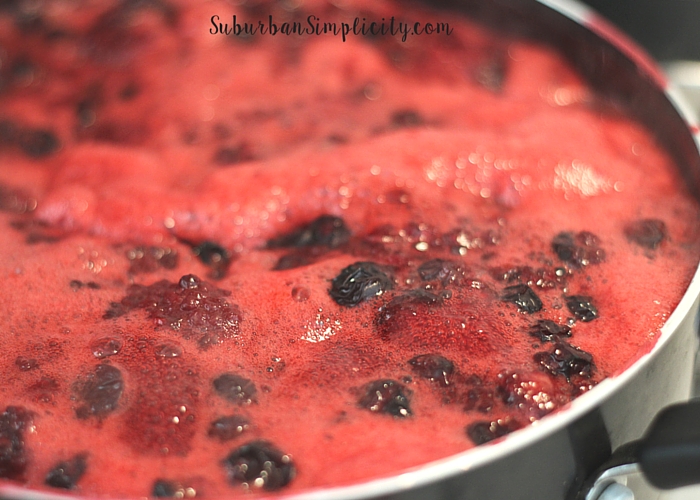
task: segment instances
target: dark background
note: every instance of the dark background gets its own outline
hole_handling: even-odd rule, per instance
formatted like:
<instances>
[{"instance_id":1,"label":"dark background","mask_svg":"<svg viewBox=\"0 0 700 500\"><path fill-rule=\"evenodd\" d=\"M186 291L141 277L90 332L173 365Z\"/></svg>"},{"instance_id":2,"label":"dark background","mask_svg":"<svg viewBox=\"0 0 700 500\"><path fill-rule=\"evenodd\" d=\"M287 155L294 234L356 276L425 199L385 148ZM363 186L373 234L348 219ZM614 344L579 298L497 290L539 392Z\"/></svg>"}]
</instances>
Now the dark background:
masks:
<instances>
[{"instance_id":1,"label":"dark background","mask_svg":"<svg viewBox=\"0 0 700 500\"><path fill-rule=\"evenodd\" d=\"M659 61L666 61L682 59L700 60L700 0L583 0L588 4L635 39L650 52L653 57Z\"/></svg>"}]
</instances>

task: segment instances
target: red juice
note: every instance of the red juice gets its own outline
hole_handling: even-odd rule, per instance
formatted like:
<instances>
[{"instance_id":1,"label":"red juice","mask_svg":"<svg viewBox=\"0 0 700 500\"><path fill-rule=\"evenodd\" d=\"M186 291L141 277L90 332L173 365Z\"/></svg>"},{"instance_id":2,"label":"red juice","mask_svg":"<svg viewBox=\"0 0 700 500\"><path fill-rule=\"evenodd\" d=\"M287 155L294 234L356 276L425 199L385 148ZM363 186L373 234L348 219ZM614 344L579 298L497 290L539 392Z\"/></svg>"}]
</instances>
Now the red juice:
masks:
<instances>
[{"instance_id":1,"label":"red juice","mask_svg":"<svg viewBox=\"0 0 700 500\"><path fill-rule=\"evenodd\" d=\"M391 3L303 3L86 2L79 7L51 0L34 13L17 6L0 11L1 74L0 117L0 268L5 286L0 294L2 344L0 402L0 478L29 488L99 497L212 497L294 493L383 477L493 441L557 410L648 352L694 274L700 249L698 204L686 191L673 163L647 130L593 91L553 48L522 38L496 33L453 13ZM453 33L443 36L330 35L213 35L212 15L229 24L234 13L238 22L307 22L310 16L336 23L399 17L422 22L449 21Z\"/></svg>"}]
</instances>

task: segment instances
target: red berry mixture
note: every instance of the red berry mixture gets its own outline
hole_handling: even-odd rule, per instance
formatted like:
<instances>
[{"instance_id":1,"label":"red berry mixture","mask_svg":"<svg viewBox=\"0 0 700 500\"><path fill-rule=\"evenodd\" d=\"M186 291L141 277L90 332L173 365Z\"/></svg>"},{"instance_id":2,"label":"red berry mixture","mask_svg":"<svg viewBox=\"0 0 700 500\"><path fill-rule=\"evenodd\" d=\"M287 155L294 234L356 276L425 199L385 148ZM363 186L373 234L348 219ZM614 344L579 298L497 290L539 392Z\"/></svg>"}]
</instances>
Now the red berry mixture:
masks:
<instances>
[{"instance_id":1,"label":"red berry mixture","mask_svg":"<svg viewBox=\"0 0 700 500\"><path fill-rule=\"evenodd\" d=\"M43 0L0 4L0 363L0 484L100 498L227 498L294 493L388 476L498 439L560 409L649 350L688 285L700 255L700 211L669 158L648 131L621 112L624 106L594 92L552 47L503 31L496 33L454 12L391 1L82 1ZM212 15L229 24L235 14L238 22L304 22L311 14L324 22L391 19L450 23L452 34L417 37L305 35L211 35Z\"/></svg>"}]
</instances>

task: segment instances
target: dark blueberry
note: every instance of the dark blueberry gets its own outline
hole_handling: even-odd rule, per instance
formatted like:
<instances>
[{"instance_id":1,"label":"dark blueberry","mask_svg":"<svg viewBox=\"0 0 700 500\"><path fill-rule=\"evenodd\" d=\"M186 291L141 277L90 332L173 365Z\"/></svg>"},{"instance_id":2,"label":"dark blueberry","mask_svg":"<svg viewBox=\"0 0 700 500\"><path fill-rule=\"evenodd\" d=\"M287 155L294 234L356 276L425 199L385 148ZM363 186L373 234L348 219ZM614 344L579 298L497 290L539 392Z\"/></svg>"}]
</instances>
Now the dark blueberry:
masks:
<instances>
[{"instance_id":1,"label":"dark blueberry","mask_svg":"<svg viewBox=\"0 0 700 500\"><path fill-rule=\"evenodd\" d=\"M240 405L247 404L256 401L257 390L253 382L250 380L232 373L225 373L214 380L213 385L216 392L221 396L229 401Z\"/></svg>"},{"instance_id":2,"label":"dark blueberry","mask_svg":"<svg viewBox=\"0 0 700 500\"><path fill-rule=\"evenodd\" d=\"M25 130L20 135L20 147L27 156L34 158L41 158L49 155L60 149L60 142L54 133L48 130L39 129L33 130Z\"/></svg>"},{"instance_id":3,"label":"dark blueberry","mask_svg":"<svg viewBox=\"0 0 700 500\"><path fill-rule=\"evenodd\" d=\"M598 317L598 311L592 302L592 298L588 296L578 295L565 297L567 307L574 316L581 321L586 322L590 322Z\"/></svg>"},{"instance_id":4,"label":"dark blueberry","mask_svg":"<svg viewBox=\"0 0 700 500\"><path fill-rule=\"evenodd\" d=\"M41 158L49 155L60 149L60 141L54 133L45 129L34 129L25 127L9 120L2 120L0 123L0 145L5 144L18 146L26 155L32 158Z\"/></svg>"},{"instance_id":5,"label":"dark blueberry","mask_svg":"<svg viewBox=\"0 0 700 500\"><path fill-rule=\"evenodd\" d=\"M624 228L624 233L628 240L642 247L653 250L657 248L662 241L666 238L667 234L666 226L663 221L656 219L642 219L627 224Z\"/></svg>"},{"instance_id":6,"label":"dark blueberry","mask_svg":"<svg viewBox=\"0 0 700 500\"><path fill-rule=\"evenodd\" d=\"M103 315L103 319L113 319L122 316L128 312L128 309L122 304L118 302L110 302L110 306Z\"/></svg>"},{"instance_id":7,"label":"dark blueberry","mask_svg":"<svg viewBox=\"0 0 700 500\"><path fill-rule=\"evenodd\" d=\"M560 341L555 343L552 351L546 352L540 352L534 355L534 359L543 369L555 376L564 375L568 381L575 375L590 379L594 367L592 355L565 342Z\"/></svg>"},{"instance_id":8,"label":"dark blueberry","mask_svg":"<svg viewBox=\"0 0 700 500\"><path fill-rule=\"evenodd\" d=\"M32 358L27 358L23 356L18 356L15 361L15 365L22 371L29 371L34 369L38 367L38 363L36 359Z\"/></svg>"},{"instance_id":9,"label":"dark blueberry","mask_svg":"<svg viewBox=\"0 0 700 500\"><path fill-rule=\"evenodd\" d=\"M221 140L226 140L232 137L233 133L231 129L226 123L222 122L218 122L212 126L212 130L216 139Z\"/></svg>"},{"instance_id":10,"label":"dark blueberry","mask_svg":"<svg viewBox=\"0 0 700 500\"><path fill-rule=\"evenodd\" d=\"M59 241L59 237L54 236L40 232L30 232L27 236L25 240L28 245L33 245L43 243L54 243Z\"/></svg>"},{"instance_id":11,"label":"dark blueberry","mask_svg":"<svg viewBox=\"0 0 700 500\"><path fill-rule=\"evenodd\" d=\"M395 417L403 418L411 415L411 411L409 405L409 398L410 394L403 385L393 380L379 380L371 382L364 386L362 390L362 395L358 402L359 406L372 412L389 414Z\"/></svg>"},{"instance_id":12,"label":"dark blueberry","mask_svg":"<svg viewBox=\"0 0 700 500\"><path fill-rule=\"evenodd\" d=\"M605 260L605 251L599 245L598 238L593 234L587 231L583 231L576 234L569 232L562 232L556 235L552 241L552 248L560 259L575 268L582 267L592 264L599 264Z\"/></svg>"},{"instance_id":13,"label":"dark blueberry","mask_svg":"<svg viewBox=\"0 0 700 500\"><path fill-rule=\"evenodd\" d=\"M14 81L21 85L31 82L37 70L37 66L29 59L25 55L15 60L10 69L10 73Z\"/></svg>"},{"instance_id":14,"label":"dark blueberry","mask_svg":"<svg viewBox=\"0 0 700 500\"><path fill-rule=\"evenodd\" d=\"M364 301L376 297L393 288L393 281L380 266L372 262L356 262L342 270L332 281L332 285L329 291L330 296L341 306L352 307L357 305Z\"/></svg>"},{"instance_id":15,"label":"dark blueberry","mask_svg":"<svg viewBox=\"0 0 700 500\"><path fill-rule=\"evenodd\" d=\"M35 208L35 201L26 192L0 184L0 211L2 211L17 214L22 214L31 211ZM2 145L2 141L0 138L0 145Z\"/></svg>"},{"instance_id":16,"label":"dark blueberry","mask_svg":"<svg viewBox=\"0 0 700 500\"><path fill-rule=\"evenodd\" d=\"M436 354L422 354L411 359L407 362L411 365L413 371L422 378L426 378L443 386L449 385L454 371L454 365L451 361L444 357Z\"/></svg>"},{"instance_id":17,"label":"dark blueberry","mask_svg":"<svg viewBox=\"0 0 700 500\"><path fill-rule=\"evenodd\" d=\"M491 58L476 69L474 76L476 82L492 92L498 92L502 91L506 78L508 67L508 62L509 58L504 51L499 51L493 54Z\"/></svg>"},{"instance_id":18,"label":"dark blueberry","mask_svg":"<svg viewBox=\"0 0 700 500\"><path fill-rule=\"evenodd\" d=\"M177 493L180 489L180 485L176 482L162 479L157 479L154 484L152 489L151 496L157 498L175 498Z\"/></svg>"},{"instance_id":19,"label":"dark blueberry","mask_svg":"<svg viewBox=\"0 0 700 500\"><path fill-rule=\"evenodd\" d=\"M230 483L244 483L251 488L261 488L268 491L276 491L286 486L296 475L296 470L290 456L278 449L270 443L265 441L253 441L234 450L222 461L227 473Z\"/></svg>"},{"instance_id":20,"label":"dark blueberry","mask_svg":"<svg viewBox=\"0 0 700 500\"><path fill-rule=\"evenodd\" d=\"M32 417L31 413L21 407L8 406L4 412L0 415L0 478L17 479L22 478L26 468L28 460L25 449L24 436L24 432L32 421Z\"/></svg>"},{"instance_id":21,"label":"dark blueberry","mask_svg":"<svg viewBox=\"0 0 700 500\"><path fill-rule=\"evenodd\" d=\"M87 98L82 100L77 103L75 111L77 120L79 125L84 128L93 125L95 121L96 117L96 111L97 103L92 99Z\"/></svg>"},{"instance_id":22,"label":"dark blueberry","mask_svg":"<svg viewBox=\"0 0 700 500\"><path fill-rule=\"evenodd\" d=\"M535 285L540 288L554 288L561 279L556 273L544 268L540 268L534 269L529 266L516 266L509 268L495 268L490 271L492 276L496 279L509 283L523 283L531 286Z\"/></svg>"},{"instance_id":23,"label":"dark blueberry","mask_svg":"<svg viewBox=\"0 0 700 500\"><path fill-rule=\"evenodd\" d=\"M103 12L100 16L95 19L86 35L87 46L89 50L86 55L104 62L123 62L128 56L129 52L138 46L140 41L133 40L132 29L135 15L142 10L148 10L158 15L171 28L177 23L178 15L177 9L164 0L122 0Z\"/></svg>"},{"instance_id":24,"label":"dark blueberry","mask_svg":"<svg viewBox=\"0 0 700 500\"><path fill-rule=\"evenodd\" d=\"M345 136L341 134L332 134L326 137L326 141L331 144L344 144L348 143L349 139Z\"/></svg>"},{"instance_id":25,"label":"dark blueberry","mask_svg":"<svg viewBox=\"0 0 700 500\"><path fill-rule=\"evenodd\" d=\"M418 273L423 281L438 281L444 286L450 283L457 281L464 276L464 266L458 262L440 259L433 259L422 264L418 268Z\"/></svg>"},{"instance_id":26,"label":"dark blueberry","mask_svg":"<svg viewBox=\"0 0 700 500\"><path fill-rule=\"evenodd\" d=\"M517 266L510 268L495 268L490 270L490 274L496 279L509 283L517 282L519 283L525 281L527 284L528 280L527 279L523 279L523 275L528 273L525 271L531 268L528 267Z\"/></svg>"},{"instance_id":27,"label":"dark blueberry","mask_svg":"<svg viewBox=\"0 0 700 500\"><path fill-rule=\"evenodd\" d=\"M94 290L101 289L101 286L97 283L92 281L85 283L79 280L70 280L69 285L72 289L77 291L78 290L85 286L86 287Z\"/></svg>"},{"instance_id":28,"label":"dark blueberry","mask_svg":"<svg viewBox=\"0 0 700 500\"><path fill-rule=\"evenodd\" d=\"M474 422L465 429L468 436L476 445L480 445L504 436L518 429L521 426L513 420L507 419L501 419L493 421L482 421Z\"/></svg>"},{"instance_id":29,"label":"dark blueberry","mask_svg":"<svg viewBox=\"0 0 700 500\"><path fill-rule=\"evenodd\" d=\"M204 264L212 268L211 278L219 279L225 276L228 269L231 263L231 257L227 250L218 244L210 241L206 241L193 247L193 252L199 259Z\"/></svg>"},{"instance_id":30,"label":"dark blueberry","mask_svg":"<svg viewBox=\"0 0 700 500\"><path fill-rule=\"evenodd\" d=\"M573 233L567 232L562 232L555 236L552 241L552 248L559 258L561 260L565 262L569 262L574 260L577 250Z\"/></svg>"},{"instance_id":31,"label":"dark blueberry","mask_svg":"<svg viewBox=\"0 0 700 500\"><path fill-rule=\"evenodd\" d=\"M492 410L494 403L494 391L493 387L487 387L483 382L481 378L475 375L473 375L465 380L465 384L469 389L465 392L464 409L466 411L476 410L482 413L488 413Z\"/></svg>"},{"instance_id":32,"label":"dark blueberry","mask_svg":"<svg viewBox=\"0 0 700 500\"><path fill-rule=\"evenodd\" d=\"M77 418L85 419L93 415L101 419L117 409L119 400L124 388L124 383L121 372L118 368L110 365L100 364L91 372L82 383L77 384L77 391L79 398L84 404L76 409Z\"/></svg>"},{"instance_id":33,"label":"dark blueberry","mask_svg":"<svg viewBox=\"0 0 700 500\"><path fill-rule=\"evenodd\" d=\"M501 400L508 406L516 407L520 410L525 410L531 417L540 418L554 410L557 405L557 400L554 394L554 388L552 380L547 374L540 372L511 372L505 371L498 374L498 383L496 391Z\"/></svg>"},{"instance_id":34,"label":"dark blueberry","mask_svg":"<svg viewBox=\"0 0 700 500\"><path fill-rule=\"evenodd\" d=\"M345 243L349 240L351 233L342 218L330 215L323 215L310 222L295 229L289 233L272 239L267 242L267 248L284 248L316 246L322 246L330 248L335 248Z\"/></svg>"},{"instance_id":35,"label":"dark blueberry","mask_svg":"<svg viewBox=\"0 0 700 500\"><path fill-rule=\"evenodd\" d=\"M416 111L412 110L397 110L391 116L391 125L395 128L405 128L421 126L425 123L425 119Z\"/></svg>"},{"instance_id":36,"label":"dark blueberry","mask_svg":"<svg viewBox=\"0 0 700 500\"><path fill-rule=\"evenodd\" d=\"M47 475L44 481L46 485L63 489L74 489L77 483L86 471L87 465L87 454L78 454L70 460L61 462L54 467Z\"/></svg>"},{"instance_id":37,"label":"dark blueberry","mask_svg":"<svg viewBox=\"0 0 700 500\"><path fill-rule=\"evenodd\" d=\"M504 288L504 295L502 296L502 300L516 304L521 312L531 314L541 310L543 304L539 298L531 288L524 284L519 284Z\"/></svg>"},{"instance_id":38,"label":"dark blueberry","mask_svg":"<svg viewBox=\"0 0 700 500\"><path fill-rule=\"evenodd\" d=\"M571 337L571 329L565 325L560 325L550 320L539 320L531 326L529 331L530 335L538 338L543 342L552 340L558 337Z\"/></svg>"},{"instance_id":39,"label":"dark blueberry","mask_svg":"<svg viewBox=\"0 0 700 500\"><path fill-rule=\"evenodd\" d=\"M217 439L222 442L228 441L238 437L249 428L250 424L246 418L240 416L232 415L219 418L212 422L211 423L208 432L208 436Z\"/></svg>"},{"instance_id":40,"label":"dark blueberry","mask_svg":"<svg viewBox=\"0 0 700 500\"><path fill-rule=\"evenodd\" d=\"M214 155L213 160L214 163L220 166L229 166L252 160L253 156L248 146L246 145L241 145L234 147L223 147L217 150Z\"/></svg>"},{"instance_id":41,"label":"dark blueberry","mask_svg":"<svg viewBox=\"0 0 700 500\"><path fill-rule=\"evenodd\" d=\"M140 89L137 83L132 81L128 83L121 89L119 93L119 97L121 100L128 101L134 99L140 93Z\"/></svg>"}]
</instances>

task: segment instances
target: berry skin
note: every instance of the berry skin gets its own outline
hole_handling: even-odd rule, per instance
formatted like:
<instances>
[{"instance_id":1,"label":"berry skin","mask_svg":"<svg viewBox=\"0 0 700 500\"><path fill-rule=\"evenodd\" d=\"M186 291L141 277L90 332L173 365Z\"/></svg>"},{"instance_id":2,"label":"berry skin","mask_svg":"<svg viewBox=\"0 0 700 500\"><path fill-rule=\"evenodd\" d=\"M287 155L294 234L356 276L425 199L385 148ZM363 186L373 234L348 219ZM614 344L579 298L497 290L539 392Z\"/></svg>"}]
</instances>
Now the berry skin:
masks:
<instances>
[{"instance_id":1,"label":"berry skin","mask_svg":"<svg viewBox=\"0 0 700 500\"><path fill-rule=\"evenodd\" d=\"M0 416L0 478L19 479L23 477L28 463L28 459L25 448L24 435L25 430L30 426L33 418L31 413L21 407L8 406Z\"/></svg>"},{"instance_id":2,"label":"berry skin","mask_svg":"<svg viewBox=\"0 0 700 500\"><path fill-rule=\"evenodd\" d=\"M539 338L542 342L551 341L559 337L571 337L571 328L565 325L560 325L550 320L539 320L530 327L529 334L534 337Z\"/></svg>"},{"instance_id":3,"label":"berry skin","mask_svg":"<svg viewBox=\"0 0 700 500\"><path fill-rule=\"evenodd\" d=\"M61 143L59 139L54 132L48 129L39 128L35 128L9 120L0 120L0 147L7 145L12 145L17 147L27 156L32 159L40 159L51 155L60 149Z\"/></svg>"},{"instance_id":4,"label":"berry skin","mask_svg":"<svg viewBox=\"0 0 700 500\"><path fill-rule=\"evenodd\" d=\"M233 403L240 405L249 404L256 401L257 390L254 383L250 380L233 373L225 373L214 380L213 385L216 392L222 397Z\"/></svg>"},{"instance_id":5,"label":"berry skin","mask_svg":"<svg viewBox=\"0 0 700 500\"><path fill-rule=\"evenodd\" d=\"M464 405L463 409L467 412L475 410L485 414L490 413L493 408L495 400L494 388L489 385L484 384L483 380L478 375L472 375L465 380L465 385L468 389L464 394L463 399Z\"/></svg>"},{"instance_id":6,"label":"berry skin","mask_svg":"<svg viewBox=\"0 0 700 500\"><path fill-rule=\"evenodd\" d=\"M540 352L534 355L534 359L544 370L554 376L564 375L568 382L575 376L577 377L590 378L594 369L593 359L592 355L563 341L559 341L554 344L552 351L546 352Z\"/></svg>"},{"instance_id":7,"label":"berry skin","mask_svg":"<svg viewBox=\"0 0 700 500\"><path fill-rule=\"evenodd\" d=\"M244 484L251 488L261 488L267 491L277 491L286 486L296 476L296 469L291 457L283 452L267 441L260 440L251 442L240 447L233 451L221 462L226 470L230 482L234 484Z\"/></svg>"},{"instance_id":8,"label":"berry skin","mask_svg":"<svg viewBox=\"0 0 700 500\"><path fill-rule=\"evenodd\" d=\"M391 118L391 125L395 128L409 128L421 126L425 123L425 119L417 111L409 109L401 109L392 113Z\"/></svg>"},{"instance_id":9,"label":"berry skin","mask_svg":"<svg viewBox=\"0 0 700 500\"><path fill-rule=\"evenodd\" d=\"M667 230L664 222L657 219L644 219L627 223L624 228L624 234L630 242L647 249L654 250L667 238Z\"/></svg>"},{"instance_id":10,"label":"berry skin","mask_svg":"<svg viewBox=\"0 0 700 500\"><path fill-rule=\"evenodd\" d=\"M579 320L583 322L588 322L592 321L598 317L598 311L592 302L592 298L588 296L578 295L564 297L567 307L572 314Z\"/></svg>"},{"instance_id":11,"label":"berry skin","mask_svg":"<svg viewBox=\"0 0 700 500\"><path fill-rule=\"evenodd\" d=\"M297 228L289 233L272 239L267 242L267 248L296 248L314 246L320 246L330 248L336 248L348 242L351 235L352 234L342 218L330 215L322 215L307 224Z\"/></svg>"},{"instance_id":12,"label":"berry skin","mask_svg":"<svg viewBox=\"0 0 700 500\"><path fill-rule=\"evenodd\" d=\"M409 398L410 394L402 385L395 381L387 379L388 380L378 380L371 382L363 387L363 394L358 403L360 407L376 413L385 413L400 418L404 418L411 415L411 411L409 405Z\"/></svg>"},{"instance_id":13,"label":"berry skin","mask_svg":"<svg viewBox=\"0 0 700 500\"><path fill-rule=\"evenodd\" d=\"M213 163L221 167L228 167L254 159L252 152L247 144L242 144L232 147L222 147L216 151L212 159Z\"/></svg>"},{"instance_id":14,"label":"berry skin","mask_svg":"<svg viewBox=\"0 0 700 500\"><path fill-rule=\"evenodd\" d=\"M77 384L78 388L77 392L79 397L83 404L76 409L76 414L78 418L84 419L94 416L102 419L117 409L119 400L125 387L120 369L110 365L102 364L96 367L86 378L82 383Z\"/></svg>"},{"instance_id":15,"label":"berry skin","mask_svg":"<svg viewBox=\"0 0 700 500\"><path fill-rule=\"evenodd\" d=\"M208 432L208 437L215 438L222 442L228 441L236 438L249 429L250 425L249 421L246 418L234 415L229 416L225 416L217 419L210 424Z\"/></svg>"},{"instance_id":16,"label":"berry skin","mask_svg":"<svg viewBox=\"0 0 700 500\"><path fill-rule=\"evenodd\" d=\"M516 304L521 312L529 314L532 314L542 309L542 302L532 289L528 286L524 284L519 284L504 288L504 295L502 296L502 300Z\"/></svg>"},{"instance_id":17,"label":"berry skin","mask_svg":"<svg viewBox=\"0 0 700 500\"><path fill-rule=\"evenodd\" d=\"M193 247L193 252L199 259L202 263L208 266L212 269L210 276L213 279L220 279L225 276L232 261L230 254L225 248L214 242L206 241Z\"/></svg>"},{"instance_id":18,"label":"berry skin","mask_svg":"<svg viewBox=\"0 0 700 500\"><path fill-rule=\"evenodd\" d=\"M454 364L448 359L436 354L424 354L414 357L408 361L414 373L423 378L429 379L441 386L445 387L451 384L451 381L454 370Z\"/></svg>"},{"instance_id":19,"label":"berry skin","mask_svg":"<svg viewBox=\"0 0 700 500\"><path fill-rule=\"evenodd\" d=\"M172 481L159 479L155 481L151 494L152 497L159 498L175 498L177 493L180 489L180 485Z\"/></svg>"},{"instance_id":20,"label":"berry skin","mask_svg":"<svg viewBox=\"0 0 700 500\"><path fill-rule=\"evenodd\" d=\"M43 129L26 129L21 132L19 136L19 144L22 151L31 158L37 159L49 156L58 150L61 144L58 138L52 131Z\"/></svg>"},{"instance_id":21,"label":"berry skin","mask_svg":"<svg viewBox=\"0 0 700 500\"><path fill-rule=\"evenodd\" d=\"M52 487L70 490L75 489L77 483L84 474L87 468L87 454L78 454L70 460L61 462L54 467L47 475L45 479L45 484Z\"/></svg>"},{"instance_id":22,"label":"berry skin","mask_svg":"<svg viewBox=\"0 0 700 500\"><path fill-rule=\"evenodd\" d=\"M576 234L569 232L562 232L556 235L552 241L552 248L559 258L559 259L568 264L574 269L584 267L591 264L598 264L604 261L606 255L604 250L600 248L598 238L591 232L583 231Z\"/></svg>"},{"instance_id":23,"label":"berry skin","mask_svg":"<svg viewBox=\"0 0 700 500\"><path fill-rule=\"evenodd\" d=\"M349 307L353 307L382 294L387 291L393 289L393 282L389 275L378 265L372 262L357 262L345 268L333 279L329 293L335 302L342 306Z\"/></svg>"},{"instance_id":24,"label":"berry skin","mask_svg":"<svg viewBox=\"0 0 700 500\"><path fill-rule=\"evenodd\" d=\"M507 405L524 411L530 420L536 420L553 411L558 405L554 392L554 386L551 379L546 374L539 372L527 373L517 372L513 373L503 372L498 375L497 392L503 402Z\"/></svg>"},{"instance_id":25,"label":"berry skin","mask_svg":"<svg viewBox=\"0 0 700 500\"><path fill-rule=\"evenodd\" d=\"M563 275L558 275L557 272L546 268L533 268L529 266L515 266L511 267L491 268L491 275L496 279L508 283L520 283L525 284L531 287L535 286L542 289L549 289L554 288L562 282Z\"/></svg>"},{"instance_id":26,"label":"berry skin","mask_svg":"<svg viewBox=\"0 0 700 500\"><path fill-rule=\"evenodd\" d=\"M482 421L474 422L466 428L467 435L476 445L480 445L504 436L520 428L521 424L510 418L505 418L492 421Z\"/></svg>"},{"instance_id":27,"label":"berry skin","mask_svg":"<svg viewBox=\"0 0 700 500\"><path fill-rule=\"evenodd\" d=\"M418 273L422 281L439 281L443 287L455 282L459 283L464 278L465 272L465 268L461 263L454 261L439 259L435 259L422 263L418 268Z\"/></svg>"}]
</instances>

